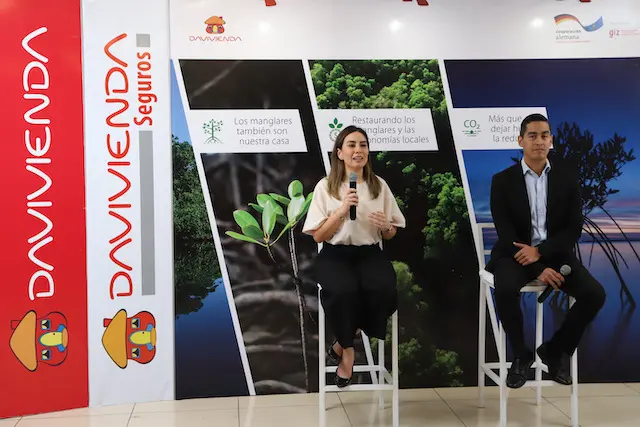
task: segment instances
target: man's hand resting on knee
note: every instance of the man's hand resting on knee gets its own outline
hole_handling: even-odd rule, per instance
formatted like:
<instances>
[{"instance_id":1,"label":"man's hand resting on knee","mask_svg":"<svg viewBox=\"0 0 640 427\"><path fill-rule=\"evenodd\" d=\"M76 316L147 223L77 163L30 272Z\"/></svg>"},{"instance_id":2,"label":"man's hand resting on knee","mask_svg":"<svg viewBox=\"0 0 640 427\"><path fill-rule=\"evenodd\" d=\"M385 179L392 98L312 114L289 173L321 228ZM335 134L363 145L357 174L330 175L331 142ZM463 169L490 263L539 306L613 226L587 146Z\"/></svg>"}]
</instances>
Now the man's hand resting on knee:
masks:
<instances>
[{"instance_id":1,"label":"man's hand resting on knee","mask_svg":"<svg viewBox=\"0 0 640 427\"><path fill-rule=\"evenodd\" d=\"M542 273L538 276L538 280L548 285L551 285L554 289L558 290L560 286L564 283L565 279L563 275L550 268L545 268Z\"/></svg>"},{"instance_id":2,"label":"man's hand resting on knee","mask_svg":"<svg viewBox=\"0 0 640 427\"><path fill-rule=\"evenodd\" d=\"M536 262L540 260L540 255L537 247L533 247L525 244L514 242L514 245L521 249L514 255L514 259L523 266L527 266Z\"/></svg>"}]
</instances>

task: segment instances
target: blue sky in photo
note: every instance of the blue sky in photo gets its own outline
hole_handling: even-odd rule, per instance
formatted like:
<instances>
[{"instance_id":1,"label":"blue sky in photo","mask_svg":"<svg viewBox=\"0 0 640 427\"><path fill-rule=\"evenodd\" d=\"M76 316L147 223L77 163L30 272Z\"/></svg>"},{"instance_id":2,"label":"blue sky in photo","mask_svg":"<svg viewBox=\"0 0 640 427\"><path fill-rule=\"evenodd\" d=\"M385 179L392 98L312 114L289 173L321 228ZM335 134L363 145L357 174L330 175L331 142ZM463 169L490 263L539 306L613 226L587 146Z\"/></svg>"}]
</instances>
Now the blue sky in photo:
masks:
<instances>
[{"instance_id":1,"label":"blue sky in photo","mask_svg":"<svg viewBox=\"0 0 640 427\"><path fill-rule=\"evenodd\" d=\"M172 135L177 136L180 142L187 141L191 143L189 131L184 111L176 74L174 68L174 64L171 60L171 117Z\"/></svg>"},{"instance_id":2,"label":"blue sky in photo","mask_svg":"<svg viewBox=\"0 0 640 427\"><path fill-rule=\"evenodd\" d=\"M478 222L492 222L489 203L490 197L490 188L492 176L497 172L510 166L513 164L512 157L520 158L522 151L513 149L515 150L464 150L463 155L471 192L476 218Z\"/></svg>"},{"instance_id":3,"label":"blue sky in photo","mask_svg":"<svg viewBox=\"0 0 640 427\"><path fill-rule=\"evenodd\" d=\"M594 136L594 143L605 141L616 133L627 138L626 149L633 148L635 156L640 156L640 127L637 123L640 116L640 58L624 59L538 60L474 61L446 61L447 74L454 108L527 107L546 106L553 132L561 122L577 123L582 131L589 130ZM474 207L478 220L490 220L489 197L491 176L512 164L511 156L520 157L517 150L465 151L464 156ZM640 232L640 157L621 168L623 175L607 185L621 191L610 197L605 207L629 232ZM604 214L595 211L589 216L605 222Z\"/></svg>"}]
</instances>

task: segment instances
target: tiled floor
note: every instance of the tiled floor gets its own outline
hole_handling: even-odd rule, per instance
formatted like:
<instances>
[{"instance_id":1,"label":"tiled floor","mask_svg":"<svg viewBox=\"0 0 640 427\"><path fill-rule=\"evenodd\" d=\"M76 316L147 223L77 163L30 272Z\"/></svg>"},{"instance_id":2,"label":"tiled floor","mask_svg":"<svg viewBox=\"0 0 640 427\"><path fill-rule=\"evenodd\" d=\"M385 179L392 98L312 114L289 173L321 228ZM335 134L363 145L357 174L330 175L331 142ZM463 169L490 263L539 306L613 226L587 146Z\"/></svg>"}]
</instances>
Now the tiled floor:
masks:
<instances>
[{"instance_id":1,"label":"tiled floor","mask_svg":"<svg viewBox=\"0 0 640 427\"><path fill-rule=\"evenodd\" d=\"M160 402L76 410L0 421L0 427L312 427L318 426L318 396L305 394L272 396L186 400L182 401ZM477 388L463 388L400 390L400 424L404 427L481 427L498 425L498 388L487 388L486 408L477 408ZM584 427L640 427L640 384L587 384L580 386L580 425ZM569 388L553 387L544 389L542 406L535 406L535 390L525 388L511 392L508 409L508 425L513 427L570 426L570 411ZM379 411L377 394L364 392L327 394L326 427L376 427L391 426L390 399L386 409Z\"/></svg>"}]
</instances>

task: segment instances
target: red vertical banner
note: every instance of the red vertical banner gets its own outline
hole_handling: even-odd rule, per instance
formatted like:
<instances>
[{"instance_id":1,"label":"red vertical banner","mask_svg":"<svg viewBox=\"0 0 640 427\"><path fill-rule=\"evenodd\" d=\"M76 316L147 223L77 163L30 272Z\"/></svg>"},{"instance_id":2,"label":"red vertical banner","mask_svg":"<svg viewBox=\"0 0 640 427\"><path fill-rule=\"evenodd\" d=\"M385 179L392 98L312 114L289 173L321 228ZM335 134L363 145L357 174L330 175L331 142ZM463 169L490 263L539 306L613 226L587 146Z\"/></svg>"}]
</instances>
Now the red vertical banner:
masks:
<instances>
[{"instance_id":1,"label":"red vertical banner","mask_svg":"<svg viewBox=\"0 0 640 427\"><path fill-rule=\"evenodd\" d=\"M2 130L0 179L2 183L0 258L0 418L88 406L87 298L84 159L80 1L29 0L5 3L2 7L3 23L0 28L3 51L0 73L0 118Z\"/></svg>"}]
</instances>

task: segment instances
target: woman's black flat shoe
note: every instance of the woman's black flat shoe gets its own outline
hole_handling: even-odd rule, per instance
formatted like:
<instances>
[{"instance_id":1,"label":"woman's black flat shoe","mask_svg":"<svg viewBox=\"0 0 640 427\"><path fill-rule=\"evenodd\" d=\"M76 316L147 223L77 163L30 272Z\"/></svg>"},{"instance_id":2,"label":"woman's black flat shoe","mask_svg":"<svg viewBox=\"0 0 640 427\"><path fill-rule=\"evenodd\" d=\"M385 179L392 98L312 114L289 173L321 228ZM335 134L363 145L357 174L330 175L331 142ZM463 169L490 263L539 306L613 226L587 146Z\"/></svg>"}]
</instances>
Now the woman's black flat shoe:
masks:
<instances>
[{"instance_id":1,"label":"woman's black flat shoe","mask_svg":"<svg viewBox=\"0 0 640 427\"><path fill-rule=\"evenodd\" d=\"M337 364L341 361L341 356L340 356L335 352L334 347L334 346L337 342L337 340L332 343L327 352L327 356L328 356L330 360Z\"/></svg>"},{"instance_id":2,"label":"woman's black flat shoe","mask_svg":"<svg viewBox=\"0 0 640 427\"><path fill-rule=\"evenodd\" d=\"M335 383L338 388L343 388L348 386L351 384L353 376L353 371L355 363L355 359L353 364L352 367L352 372L350 377L349 378L345 378L341 377L338 373L338 371L336 368Z\"/></svg>"},{"instance_id":3,"label":"woman's black flat shoe","mask_svg":"<svg viewBox=\"0 0 640 427\"><path fill-rule=\"evenodd\" d=\"M335 381L335 383L338 388L344 388L350 385L351 384L353 373L350 378L344 378L340 377L336 372Z\"/></svg>"}]
</instances>

